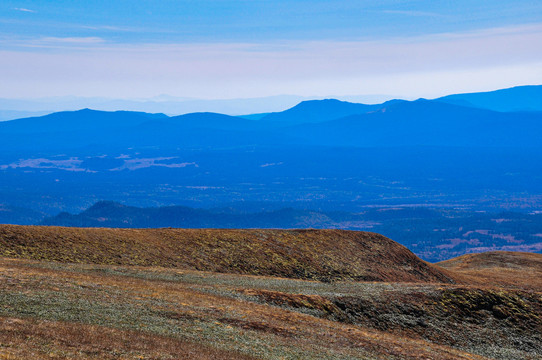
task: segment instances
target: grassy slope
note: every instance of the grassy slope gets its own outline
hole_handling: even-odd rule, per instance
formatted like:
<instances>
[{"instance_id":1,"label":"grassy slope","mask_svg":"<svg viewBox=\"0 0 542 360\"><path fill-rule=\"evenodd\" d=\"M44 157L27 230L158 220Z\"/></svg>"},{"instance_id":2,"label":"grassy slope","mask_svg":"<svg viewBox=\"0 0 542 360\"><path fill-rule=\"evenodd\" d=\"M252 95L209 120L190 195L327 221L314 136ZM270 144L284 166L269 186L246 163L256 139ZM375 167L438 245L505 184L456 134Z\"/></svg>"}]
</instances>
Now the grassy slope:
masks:
<instances>
[{"instance_id":1,"label":"grassy slope","mask_svg":"<svg viewBox=\"0 0 542 360\"><path fill-rule=\"evenodd\" d=\"M421 260L406 248L381 235L373 233L335 230L228 230L206 229L132 229L76 228L0 225L0 256L52 261L120 265L159 266L230 273L264 275L327 281L336 280L422 282L453 282L452 276L446 271Z\"/></svg>"},{"instance_id":2,"label":"grassy slope","mask_svg":"<svg viewBox=\"0 0 542 360\"><path fill-rule=\"evenodd\" d=\"M25 318L2 317L0 321L0 359L41 359L46 358L63 359L117 359L121 358L144 359L174 359L201 360L208 359L219 360L238 359L243 360L256 359L251 356L237 352L214 348L210 346L165 336L100 326L60 321L40 320Z\"/></svg>"},{"instance_id":3,"label":"grassy slope","mask_svg":"<svg viewBox=\"0 0 542 360\"><path fill-rule=\"evenodd\" d=\"M0 226L0 255L20 259L0 259L0 359L19 358L79 358L83 359L120 358L140 359L207 358L324 359L542 359L542 294L538 276L542 271L541 255L509 253L491 253L465 256L443 263L447 270L422 262L403 247L384 237L372 233L337 231L219 230L133 230ZM361 279L380 280L376 282L352 282ZM311 281L306 279L337 280L332 282ZM456 279L456 284L442 281ZM196 271L202 269L221 272Z\"/></svg>"},{"instance_id":4,"label":"grassy slope","mask_svg":"<svg viewBox=\"0 0 542 360\"><path fill-rule=\"evenodd\" d=\"M446 345L434 344L420 337L408 337L333 319L322 304L332 303L331 294L348 294L365 293L371 289L371 283L324 283L311 281L145 267L117 267L106 265L64 264L22 260L0 259L0 358L70 358L91 359L112 358L141 359L177 359L201 348L201 355L196 359L253 357L264 359L483 359ZM262 291L279 292L290 292L292 299L311 299L312 304L300 300L296 306L273 303L262 299L257 293Z\"/></svg>"},{"instance_id":5,"label":"grassy slope","mask_svg":"<svg viewBox=\"0 0 542 360\"><path fill-rule=\"evenodd\" d=\"M542 254L532 253L495 251L483 253L465 255L445 261L437 263L438 265L454 272L470 283L516 288L535 291L542 292Z\"/></svg>"}]
</instances>

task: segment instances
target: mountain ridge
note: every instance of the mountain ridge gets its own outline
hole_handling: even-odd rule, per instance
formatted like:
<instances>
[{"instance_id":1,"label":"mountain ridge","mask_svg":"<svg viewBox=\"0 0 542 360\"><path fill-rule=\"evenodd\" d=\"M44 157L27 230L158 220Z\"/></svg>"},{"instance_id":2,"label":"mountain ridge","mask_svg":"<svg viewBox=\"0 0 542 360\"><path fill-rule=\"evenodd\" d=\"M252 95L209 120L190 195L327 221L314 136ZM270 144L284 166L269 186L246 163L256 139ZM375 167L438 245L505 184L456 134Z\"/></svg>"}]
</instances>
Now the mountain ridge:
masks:
<instances>
[{"instance_id":1,"label":"mountain ridge","mask_svg":"<svg viewBox=\"0 0 542 360\"><path fill-rule=\"evenodd\" d=\"M81 130L87 130L96 127L121 127L151 120L168 118L166 114L125 111L115 111L113 112L94 110L86 108L74 111L67 111L57 112L42 116L18 119L0 122L0 131L14 132L19 132L23 131L30 132L60 131ZM76 118L78 122L74 122ZM114 121L113 125L110 121Z\"/></svg>"},{"instance_id":2,"label":"mountain ridge","mask_svg":"<svg viewBox=\"0 0 542 360\"><path fill-rule=\"evenodd\" d=\"M490 110L506 112L519 111L542 111L542 85L524 85L510 88L494 90L494 91L454 94L438 98L436 100L447 102L467 105L473 107L485 108Z\"/></svg>"},{"instance_id":3,"label":"mountain ridge","mask_svg":"<svg viewBox=\"0 0 542 360\"><path fill-rule=\"evenodd\" d=\"M341 113L334 110L321 116L318 122L311 122L314 103L318 109L330 102L341 107L362 106L366 105L327 100L302 103L282 113L271 114L259 120L254 120L214 113L195 113L172 117L161 114L150 114L127 112L102 112L91 110L57 113L38 118L19 119L0 123L0 134L6 137L3 148L9 150L30 148L43 150L53 148L60 150L95 145L125 148L156 146L165 148L178 146L203 147L221 146L236 147L269 145L274 146L297 145L372 147L399 146L540 147L539 136L542 132L542 112L500 112L451 104L441 101L420 99L416 101L393 101L371 107L371 111L340 117ZM296 120L292 122L290 112L294 111ZM311 107L306 113L302 108ZM287 120L275 120L281 116Z\"/></svg>"},{"instance_id":4,"label":"mountain ridge","mask_svg":"<svg viewBox=\"0 0 542 360\"><path fill-rule=\"evenodd\" d=\"M336 99L325 99L323 100L311 100L303 101L291 108L283 111L269 114L261 118L260 121L267 122L274 122L278 124L286 124L291 125L309 123L318 123L332 120L351 115L365 113L379 109L387 103L373 105L369 105L338 100Z\"/></svg>"},{"instance_id":5,"label":"mountain ridge","mask_svg":"<svg viewBox=\"0 0 542 360\"><path fill-rule=\"evenodd\" d=\"M294 137L296 133L301 133L300 142L305 141L310 144L343 145L372 147L381 146L413 146L417 145L430 146L506 146L539 146L538 136L542 133L542 112L522 113L503 113L485 109L472 108L433 100L420 99L412 102L395 102L387 106L365 114L352 115L316 124L297 125L290 128L288 134Z\"/></svg>"}]
</instances>

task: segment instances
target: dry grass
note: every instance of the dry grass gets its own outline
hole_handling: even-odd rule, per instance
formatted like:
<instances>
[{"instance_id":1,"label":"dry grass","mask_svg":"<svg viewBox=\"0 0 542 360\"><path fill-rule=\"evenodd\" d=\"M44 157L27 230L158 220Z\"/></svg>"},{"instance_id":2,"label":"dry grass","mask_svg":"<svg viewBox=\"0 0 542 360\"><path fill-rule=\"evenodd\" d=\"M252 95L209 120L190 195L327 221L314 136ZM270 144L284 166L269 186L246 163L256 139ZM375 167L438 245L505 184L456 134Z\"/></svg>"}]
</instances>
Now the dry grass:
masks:
<instances>
[{"instance_id":1,"label":"dry grass","mask_svg":"<svg viewBox=\"0 0 542 360\"><path fill-rule=\"evenodd\" d=\"M189 230L171 229L133 230L44 227L0 226L0 254L11 258L0 258L0 358L161 359L253 358L276 359L542 359L542 255L503 253L469 255L434 265L422 261L405 248L379 234L330 230Z\"/></svg>"},{"instance_id":2,"label":"dry grass","mask_svg":"<svg viewBox=\"0 0 542 360\"><path fill-rule=\"evenodd\" d=\"M0 225L0 256L51 261L119 265L158 266L231 273L275 276L326 281L342 280L412 282L453 282L452 276L444 270L422 261L406 248L380 234L352 231L330 230L229 230L207 229L105 229L22 226Z\"/></svg>"},{"instance_id":3,"label":"dry grass","mask_svg":"<svg viewBox=\"0 0 542 360\"><path fill-rule=\"evenodd\" d=\"M238 353L264 359L483 359L448 346L434 344L425 340L399 336L353 324L343 323L276 306L243 294L251 289L243 284L265 288L270 283L272 288L276 281L292 283L290 287L300 289L306 284L311 292L316 289L324 294L339 286L349 289L353 283L335 285L294 280L194 272L183 272L173 269L152 269L86 265L74 265L5 259L0 261L0 314L5 318L23 319L23 325L3 324L12 330L0 332L0 354L12 354L19 339L29 337L15 335L18 325L30 334L31 341L19 342L19 358L36 358L31 354L44 354L48 351L70 358L87 358L91 355L76 350L100 351L98 357L117 356L121 358L152 357L162 351L165 358L176 343L188 349L205 349L202 356L215 352L223 357ZM69 331L73 333L67 342L60 341ZM97 335L89 337L93 332L110 335L106 339ZM133 344L122 339L135 339ZM319 295L312 299L325 299ZM236 355L230 358L243 358Z\"/></svg>"},{"instance_id":4,"label":"dry grass","mask_svg":"<svg viewBox=\"0 0 542 360\"><path fill-rule=\"evenodd\" d=\"M497 252L491 252L475 254L468 254L436 264L451 271L463 277L465 282L473 284L486 285L537 291L542 293L542 254L518 252L509 252L499 251Z\"/></svg>"},{"instance_id":5,"label":"dry grass","mask_svg":"<svg viewBox=\"0 0 542 360\"><path fill-rule=\"evenodd\" d=\"M216 359L254 359L253 357L233 352L215 349L204 345L172 338L140 332L89 325L54 321L39 321L31 319L11 318L0 318L0 359L119 359L188 359L193 360Z\"/></svg>"}]
</instances>

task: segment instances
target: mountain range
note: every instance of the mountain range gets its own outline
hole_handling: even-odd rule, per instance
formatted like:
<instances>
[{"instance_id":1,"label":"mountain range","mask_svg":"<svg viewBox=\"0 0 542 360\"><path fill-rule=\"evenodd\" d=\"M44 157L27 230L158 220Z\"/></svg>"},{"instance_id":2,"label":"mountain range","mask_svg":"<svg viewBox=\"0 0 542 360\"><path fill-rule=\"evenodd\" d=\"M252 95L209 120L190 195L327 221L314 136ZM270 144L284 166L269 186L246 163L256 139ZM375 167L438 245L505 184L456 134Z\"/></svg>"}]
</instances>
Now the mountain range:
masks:
<instances>
[{"instance_id":1,"label":"mountain range","mask_svg":"<svg viewBox=\"0 0 542 360\"><path fill-rule=\"evenodd\" d=\"M260 113L267 113L281 110L308 99L307 97L288 95L283 95L260 98L207 100L174 97L166 95L161 95L153 98L128 100L124 99L63 97L54 97L34 99L0 99L0 121L11 120L31 116L40 116L55 112L67 110L75 110L88 107L105 111L123 110L145 112L161 112L169 114L182 114L205 111L217 112L233 115ZM479 107L499 111L538 111L542 109L540 102L540 87L531 85L493 91L463 94L456 94L438 98L439 101L454 103L471 107ZM393 97L382 95L362 95L360 96L343 96L339 98L349 101L375 104Z\"/></svg>"},{"instance_id":2,"label":"mountain range","mask_svg":"<svg viewBox=\"0 0 542 360\"><path fill-rule=\"evenodd\" d=\"M435 100L420 100L412 102L396 100L376 105L357 104L330 99L306 101L284 111L265 115L258 120L254 120L213 113L194 113L171 117L165 115L123 111L107 112L86 109L78 111L56 113L40 117L15 120L0 123L0 134L5 138L0 148L5 151L32 149L40 151L70 149L96 145L124 149L134 147L203 147L214 148L223 146L234 147L270 145L279 146L297 145L375 147L388 146L415 146L540 147L539 136L542 132L542 113L534 111L504 112L480 108L480 104L490 105L496 103L487 99L500 99L508 94L514 99L524 92L528 92L533 99L540 87L526 87L523 92L516 88L484 95L452 96ZM474 108L468 100L483 98Z\"/></svg>"},{"instance_id":3,"label":"mountain range","mask_svg":"<svg viewBox=\"0 0 542 360\"><path fill-rule=\"evenodd\" d=\"M286 208L328 213L335 211L351 213L363 211L368 207L418 206L496 212L508 209L525 213L542 211L542 196L539 185L542 180L542 145L539 140L542 134L542 111L524 111L536 108L540 86L528 86L480 94L461 94L434 100L397 100L368 105L330 99L305 101L281 112L236 116L207 112L170 116L164 114L123 111L108 112L87 109L55 113L43 116L0 122L0 196L4 221L29 224L64 211L79 213L102 199L137 207L182 206L201 209L228 208L247 213L269 212ZM502 97L509 97L521 111L503 111L495 106L506 103Z\"/></svg>"}]
</instances>

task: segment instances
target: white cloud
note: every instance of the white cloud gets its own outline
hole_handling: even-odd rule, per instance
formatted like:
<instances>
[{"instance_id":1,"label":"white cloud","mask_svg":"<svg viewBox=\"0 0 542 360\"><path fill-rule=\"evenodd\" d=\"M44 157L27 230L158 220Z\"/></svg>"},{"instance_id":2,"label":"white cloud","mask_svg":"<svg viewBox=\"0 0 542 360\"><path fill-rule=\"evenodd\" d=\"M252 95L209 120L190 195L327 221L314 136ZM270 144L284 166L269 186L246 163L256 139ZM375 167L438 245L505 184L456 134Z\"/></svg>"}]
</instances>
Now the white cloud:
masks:
<instances>
[{"instance_id":1,"label":"white cloud","mask_svg":"<svg viewBox=\"0 0 542 360\"><path fill-rule=\"evenodd\" d=\"M431 12L417 11L405 10L407 11L397 10L383 10L382 13L389 14L401 15L419 17L444 17L444 15L437 13Z\"/></svg>"},{"instance_id":2,"label":"white cloud","mask_svg":"<svg viewBox=\"0 0 542 360\"><path fill-rule=\"evenodd\" d=\"M542 23L527 26L489 29L474 32L446 34L407 38L394 38L380 41L322 42L240 43L123 45L106 43L100 38L52 38L35 41L32 46L48 46L46 52L25 48L0 51L0 77L4 86L0 90L0 97L24 97L54 95L129 97L149 97L163 93L179 96L203 98L231 98L294 94L311 96L367 94L380 93L414 97L431 97L453 92L485 90L522 84L542 83L542 48L535 45L542 43Z\"/></svg>"},{"instance_id":3,"label":"white cloud","mask_svg":"<svg viewBox=\"0 0 542 360\"><path fill-rule=\"evenodd\" d=\"M44 37L40 39L35 43L43 42L41 43L59 43L66 44L64 43L81 44L92 44L103 43L106 41L99 37Z\"/></svg>"},{"instance_id":4,"label":"white cloud","mask_svg":"<svg viewBox=\"0 0 542 360\"><path fill-rule=\"evenodd\" d=\"M159 34L175 33L175 31L170 29L159 28L153 27L141 27L143 26L135 27L125 26L103 25L74 25L73 27L77 29L83 29L101 31L121 32L134 33L161 33Z\"/></svg>"},{"instance_id":5,"label":"white cloud","mask_svg":"<svg viewBox=\"0 0 542 360\"><path fill-rule=\"evenodd\" d=\"M36 11L30 9L22 8L13 8L13 10L15 10L23 12L36 13Z\"/></svg>"}]
</instances>

